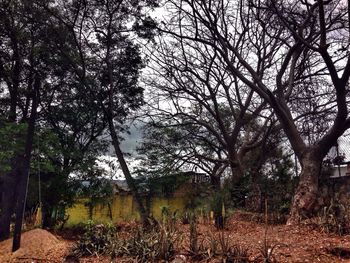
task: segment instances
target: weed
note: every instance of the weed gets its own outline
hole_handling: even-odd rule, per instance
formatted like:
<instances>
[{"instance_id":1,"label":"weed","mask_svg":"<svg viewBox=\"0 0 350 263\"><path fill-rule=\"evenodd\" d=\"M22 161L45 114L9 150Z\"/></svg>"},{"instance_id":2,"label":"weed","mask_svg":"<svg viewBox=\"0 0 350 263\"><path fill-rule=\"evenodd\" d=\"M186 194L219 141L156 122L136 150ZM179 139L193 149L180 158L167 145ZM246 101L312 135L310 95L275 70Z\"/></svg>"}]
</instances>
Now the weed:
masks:
<instances>
[{"instance_id":1,"label":"weed","mask_svg":"<svg viewBox=\"0 0 350 263\"><path fill-rule=\"evenodd\" d=\"M261 258L262 259L264 263L272 263L277 262L275 257L273 253L274 253L274 251L277 246L277 244L275 244L273 245L268 242L266 235L265 236L265 237L261 247L259 249L260 254L259 258Z\"/></svg>"},{"instance_id":2,"label":"weed","mask_svg":"<svg viewBox=\"0 0 350 263\"><path fill-rule=\"evenodd\" d=\"M248 249L238 245L230 245L229 235L228 237L223 230L218 236L218 242L220 246L221 252L220 250L220 254L222 257L222 262L231 263L243 263L248 262Z\"/></svg>"},{"instance_id":3,"label":"weed","mask_svg":"<svg viewBox=\"0 0 350 263\"><path fill-rule=\"evenodd\" d=\"M135 258L137 262L151 262L155 260L168 260L172 258L175 252L175 249L179 240L180 240L180 235L170 227L163 224L160 224L158 228L154 228L154 229L150 231L146 231L141 228L136 229L131 235L131 237L125 239L115 245L113 252L112 257L123 256L130 256Z\"/></svg>"},{"instance_id":4,"label":"weed","mask_svg":"<svg viewBox=\"0 0 350 263\"><path fill-rule=\"evenodd\" d=\"M336 233L340 235L346 234L350 232L350 225L349 221L350 217L350 206L347 204L341 204L339 201L332 199L330 205L323 208L320 212L316 221L316 225L321 228L321 230L327 233Z\"/></svg>"},{"instance_id":5,"label":"weed","mask_svg":"<svg viewBox=\"0 0 350 263\"><path fill-rule=\"evenodd\" d=\"M210 207L213 212L214 212L215 226L218 229L224 229L226 221L225 218L225 207L224 203L225 199L225 196L223 192L216 192L212 197L212 198L210 201Z\"/></svg>"},{"instance_id":6,"label":"weed","mask_svg":"<svg viewBox=\"0 0 350 263\"><path fill-rule=\"evenodd\" d=\"M238 245L231 245L230 243L229 236L222 232L217 235L210 234L205 238L201 240L197 240L197 251L190 251L192 258L198 260L210 260L217 257L221 258L221 262L231 263L244 263L248 262L248 249Z\"/></svg>"},{"instance_id":7,"label":"weed","mask_svg":"<svg viewBox=\"0 0 350 263\"><path fill-rule=\"evenodd\" d=\"M230 247L226 255L223 255L222 263L247 263L248 261L248 249L241 246L236 245Z\"/></svg>"},{"instance_id":8,"label":"weed","mask_svg":"<svg viewBox=\"0 0 350 263\"><path fill-rule=\"evenodd\" d=\"M207 251L208 257L209 259L216 256L220 254L219 247L219 242L212 233L208 237L208 247Z\"/></svg>"},{"instance_id":9,"label":"weed","mask_svg":"<svg viewBox=\"0 0 350 263\"><path fill-rule=\"evenodd\" d=\"M274 253L275 248L277 248L277 244L271 244L268 240L268 207L267 199L265 199L265 226L264 239L262 244L259 249L260 253L260 256L257 258L263 259L261 260L265 263L272 263L277 262L275 257L273 253Z\"/></svg>"},{"instance_id":10,"label":"weed","mask_svg":"<svg viewBox=\"0 0 350 263\"><path fill-rule=\"evenodd\" d=\"M173 231L175 230L177 218L178 210L176 210L173 212L172 213L168 206L163 206L161 211L162 217L162 222L164 227L165 225L168 229L169 227L171 231Z\"/></svg>"},{"instance_id":11,"label":"weed","mask_svg":"<svg viewBox=\"0 0 350 263\"><path fill-rule=\"evenodd\" d=\"M116 228L112 225L102 225L104 224L95 225L91 220L85 227L85 232L74 247L74 254L79 256L90 255L94 255L108 254L111 252L111 248L116 241L117 238L116 233Z\"/></svg>"},{"instance_id":12,"label":"weed","mask_svg":"<svg viewBox=\"0 0 350 263\"><path fill-rule=\"evenodd\" d=\"M230 244L228 236L223 232L223 231L219 233L218 238L219 243L221 248L221 252L223 255L227 255L229 252L230 248Z\"/></svg>"}]
</instances>

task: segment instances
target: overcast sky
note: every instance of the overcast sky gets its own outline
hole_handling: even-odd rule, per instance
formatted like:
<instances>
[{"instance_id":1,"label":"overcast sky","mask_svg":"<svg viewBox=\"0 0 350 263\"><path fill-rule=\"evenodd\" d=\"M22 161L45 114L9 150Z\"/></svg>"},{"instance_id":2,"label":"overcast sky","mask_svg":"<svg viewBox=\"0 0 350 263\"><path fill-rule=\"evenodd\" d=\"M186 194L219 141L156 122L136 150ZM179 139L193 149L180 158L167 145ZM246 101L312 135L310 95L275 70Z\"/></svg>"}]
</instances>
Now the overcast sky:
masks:
<instances>
[{"instance_id":1,"label":"overcast sky","mask_svg":"<svg viewBox=\"0 0 350 263\"><path fill-rule=\"evenodd\" d=\"M142 138L141 124L140 123L136 123L131 125L129 130L130 134L126 134L126 132L123 136L125 140L121 142L121 147L124 152L130 153L134 153L136 149L136 148L139 144L141 142Z\"/></svg>"}]
</instances>

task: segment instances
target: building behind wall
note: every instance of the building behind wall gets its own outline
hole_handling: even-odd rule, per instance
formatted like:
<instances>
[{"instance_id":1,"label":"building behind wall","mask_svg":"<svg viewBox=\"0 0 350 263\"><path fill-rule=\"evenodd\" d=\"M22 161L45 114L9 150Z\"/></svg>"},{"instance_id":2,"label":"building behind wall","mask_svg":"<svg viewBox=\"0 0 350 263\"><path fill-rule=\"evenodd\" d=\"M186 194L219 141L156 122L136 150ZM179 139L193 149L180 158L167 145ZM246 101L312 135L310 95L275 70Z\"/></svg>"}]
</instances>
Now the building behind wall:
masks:
<instances>
[{"instance_id":1,"label":"building behind wall","mask_svg":"<svg viewBox=\"0 0 350 263\"><path fill-rule=\"evenodd\" d=\"M350 137L344 137L344 136L338 139L338 145L332 147L327 156L326 163L326 167L323 167L324 174L321 178L320 183L319 197L317 201L316 210L318 210L325 206L329 206L332 201L338 202L342 204L350 204Z\"/></svg>"}]
</instances>

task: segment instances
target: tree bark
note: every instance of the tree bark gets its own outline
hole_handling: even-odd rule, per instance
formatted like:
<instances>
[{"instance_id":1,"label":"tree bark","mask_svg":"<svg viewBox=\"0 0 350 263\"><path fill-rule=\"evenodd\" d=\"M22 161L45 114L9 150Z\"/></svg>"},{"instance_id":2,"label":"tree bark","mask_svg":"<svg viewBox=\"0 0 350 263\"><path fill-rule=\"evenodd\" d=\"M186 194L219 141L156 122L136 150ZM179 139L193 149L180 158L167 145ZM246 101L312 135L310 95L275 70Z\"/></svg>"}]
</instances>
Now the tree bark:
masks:
<instances>
[{"instance_id":1,"label":"tree bark","mask_svg":"<svg viewBox=\"0 0 350 263\"><path fill-rule=\"evenodd\" d=\"M287 226L288 225L298 224L302 219L309 217L312 213L317 199L318 189L318 181L321 169L322 162L322 158L317 157L317 153L314 151L308 151L301 157L301 165L302 167L300 175L299 183L295 193L294 198L291 209L290 217L287 222Z\"/></svg>"},{"instance_id":2,"label":"tree bark","mask_svg":"<svg viewBox=\"0 0 350 263\"><path fill-rule=\"evenodd\" d=\"M0 225L0 241L9 238L10 232L11 217L14 211L14 206L16 199L16 195L15 191L16 185L15 170L18 165L18 157L17 153L13 158L11 162L11 171L6 174L2 180L3 189L2 190L1 208ZM18 43L17 34L11 27L9 19L5 19L5 27L10 33L11 45L13 52L12 58L15 62L13 69L11 81L12 79L12 85L8 85L10 96L10 108L8 116L8 121L11 123L16 123L17 119L17 114L18 92L20 81L20 75L22 67L22 63L19 50Z\"/></svg>"},{"instance_id":3,"label":"tree bark","mask_svg":"<svg viewBox=\"0 0 350 263\"><path fill-rule=\"evenodd\" d=\"M210 182L212 186L215 191L219 191L221 189L221 185L220 181L221 177L215 174L216 175L211 175L210 177L210 181L212 182Z\"/></svg>"},{"instance_id":4,"label":"tree bark","mask_svg":"<svg viewBox=\"0 0 350 263\"><path fill-rule=\"evenodd\" d=\"M14 211L15 195L15 179L13 174L12 173L8 173L4 176L3 181L3 186L1 204L0 228L0 241L7 239L10 237L10 231L11 217Z\"/></svg>"},{"instance_id":5,"label":"tree bark","mask_svg":"<svg viewBox=\"0 0 350 263\"><path fill-rule=\"evenodd\" d=\"M16 205L16 215L14 233L12 250L13 252L20 248L21 233L26 201L27 196L27 192L29 177L30 164L32 152L34 135L35 129L35 123L37 114L38 100L38 96L39 90L41 83L39 76L36 76L34 85L32 106L31 113L28 124L25 146L25 149L22 162L19 165L20 168L18 172L17 179L18 177L17 193L18 197Z\"/></svg>"}]
</instances>

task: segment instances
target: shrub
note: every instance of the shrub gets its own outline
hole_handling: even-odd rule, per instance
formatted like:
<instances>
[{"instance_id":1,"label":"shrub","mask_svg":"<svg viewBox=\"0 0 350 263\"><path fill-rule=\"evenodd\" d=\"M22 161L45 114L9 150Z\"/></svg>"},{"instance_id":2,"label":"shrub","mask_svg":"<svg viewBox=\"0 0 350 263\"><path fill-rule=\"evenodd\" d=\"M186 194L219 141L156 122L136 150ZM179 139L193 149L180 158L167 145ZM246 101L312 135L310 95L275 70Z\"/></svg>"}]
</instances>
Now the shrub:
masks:
<instances>
[{"instance_id":1,"label":"shrub","mask_svg":"<svg viewBox=\"0 0 350 263\"><path fill-rule=\"evenodd\" d=\"M226 236L224 232L221 232L218 237L218 241L220 249L220 253L222 257L223 262L230 263L244 263L248 262L248 249L238 245L230 245L230 241L227 235Z\"/></svg>"},{"instance_id":2,"label":"shrub","mask_svg":"<svg viewBox=\"0 0 350 263\"><path fill-rule=\"evenodd\" d=\"M329 233L336 233L340 235L346 234L350 233L350 208L349 204L342 204L337 200L332 199L329 206L325 206L320 212L317 219L316 224L320 227L322 231Z\"/></svg>"},{"instance_id":3,"label":"shrub","mask_svg":"<svg viewBox=\"0 0 350 263\"><path fill-rule=\"evenodd\" d=\"M238 245L234 245L236 246L231 246L227 254L224 256L223 261L223 262L230 263L245 263L249 262L248 257L248 249Z\"/></svg>"},{"instance_id":4,"label":"shrub","mask_svg":"<svg viewBox=\"0 0 350 263\"><path fill-rule=\"evenodd\" d=\"M210 209L214 212L215 226L215 227L219 229L223 229L225 225L225 209L224 205L225 201L225 194L223 191L219 191L219 192L214 193L210 201Z\"/></svg>"},{"instance_id":5,"label":"shrub","mask_svg":"<svg viewBox=\"0 0 350 263\"><path fill-rule=\"evenodd\" d=\"M175 210L173 213L167 206L163 206L161 209L162 219L163 226L169 227L172 232L175 228L177 219L178 210Z\"/></svg>"},{"instance_id":6,"label":"shrub","mask_svg":"<svg viewBox=\"0 0 350 263\"><path fill-rule=\"evenodd\" d=\"M222 232L217 235L211 234L203 239L199 240L196 239L196 248L195 252L194 249L190 250L191 255L193 259L198 260L210 260L213 258L218 258L222 260L219 262L232 263L244 263L249 262L248 249L239 245L232 245L230 241L229 236Z\"/></svg>"},{"instance_id":7,"label":"shrub","mask_svg":"<svg viewBox=\"0 0 350 263\"><path fill-rule=\"evenodd\" d=\"M106 225L102 224L96 225L91 221L86 224L85 228L85 232L83 235L78 241L74 249L74 253L80 256L91 255L96 255L109 254L111 251L111 249L116 242L117 239L116 230L114 226L110 224Z\"/></svg>"},{"instance_id":8,"label":"shrub","mask_svg":"<svg viewBox=\"0 0 350 263\"><path fill-rule=\"evenodd\" d=\"M170 227L168 227L165 225L159 225L159 227L151 230L147 231L141 228L134 230L130 237L123 240L116 244L115 244L112 255L113 257L128 256L136 258L136 262L151 262L155 260L168 260L172 258L175 252L176 245L180 238L180 235Z\"/></svg>"}]
</instances>

